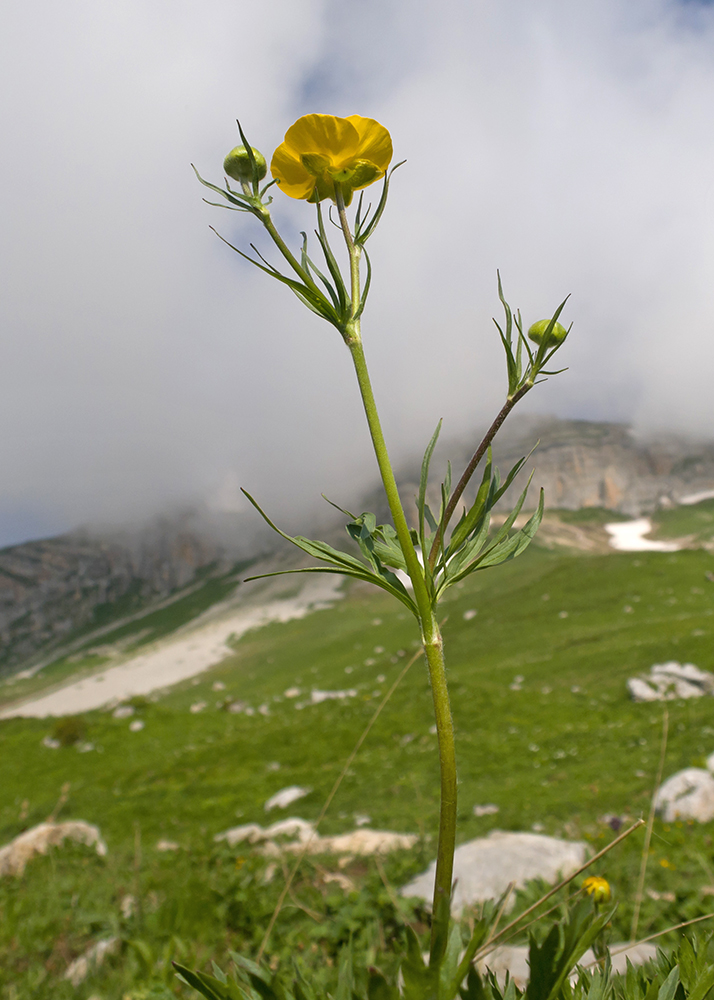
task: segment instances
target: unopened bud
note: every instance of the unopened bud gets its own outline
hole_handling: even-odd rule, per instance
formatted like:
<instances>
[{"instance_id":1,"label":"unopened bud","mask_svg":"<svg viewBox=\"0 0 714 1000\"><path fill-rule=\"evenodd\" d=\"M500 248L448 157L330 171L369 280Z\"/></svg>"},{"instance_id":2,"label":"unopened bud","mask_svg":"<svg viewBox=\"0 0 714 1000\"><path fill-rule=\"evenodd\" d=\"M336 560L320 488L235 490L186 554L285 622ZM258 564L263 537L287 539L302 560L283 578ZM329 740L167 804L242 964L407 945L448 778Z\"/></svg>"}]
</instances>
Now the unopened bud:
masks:
<instances>
[{"instance_id":1,"label":"unopened bud","mask_svg":"<svg viewBox=\"0 0 714 1000\"><path fill-rule=\"evenodd\" d=\"M227 175L237 181L251 183L253 179L253 168L250 156L245 146L241 145L231 150L224 160L224 170ZM257 179L262 180L267 174L267 165L264 157L257 149L251 148L257 171Z\"/></svg>"},{"instance_id":2,"label":"unopened bud","mask_svg":"<svg viewBox=\"0 0 714 1000\"><path fill-rule=\"evenodd\" d=\"M560 323L556 322L544 343L544 338L552 320L546 319L535 323L528 329L528 337L537 344L545 343L547 347L554 346L560 344L566 336L567 330Z\"/></svg>"}]
</instances>

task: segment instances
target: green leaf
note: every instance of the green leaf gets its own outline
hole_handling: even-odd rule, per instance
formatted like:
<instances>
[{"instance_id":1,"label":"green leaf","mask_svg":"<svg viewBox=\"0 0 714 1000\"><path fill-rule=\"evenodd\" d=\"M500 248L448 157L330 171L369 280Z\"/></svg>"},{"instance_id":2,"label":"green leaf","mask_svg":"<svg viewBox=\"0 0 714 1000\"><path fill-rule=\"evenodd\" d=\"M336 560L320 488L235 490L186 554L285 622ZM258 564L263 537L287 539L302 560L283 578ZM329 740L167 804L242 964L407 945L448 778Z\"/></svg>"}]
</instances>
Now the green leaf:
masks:
<instances>
[{"instance_id":1,"label":"green leaf","mask_svg":"<svg viewBox=\"0 0 714 1000\"><path fill-rule=\"evenodd\" d=\"M493 995L484 984L477 970L472 967L468 972L466 987L461 987L459 991L462 1000L492 1000Z\"/></svg>"},{"instance_id":2,"label":"green leaf","mask_svg":"<svg viewBox=\"0 0 714 1000\"><path fill-rule=\"evenodd\" d=\"M529 934L529 960L530 976L525 995L526 1000L548 1000L559 977L559 971L557 959L561 944L560 936L561 930L558 923L554 923L541 945L533 933Z\"/></svg>"},{"instance_id":3,"label":"green leaf","mask_svg":"<svg viewBox=\"0 0 714 1000\"><path fill-rule=\"evenodd\" d=\"M675 965L659 990L658 995L658 1000L673 1000L679 984L679 968Z\"/></svg>"},{"instance_id":4,"label":"green leaf","mask_svg":"<svg viewBox=\"0 0 714 1000\"><path fill-rule=\"evenodd\" d=\"M303 242L301 252L301 265L308 273L312 272L320 279L325 287L331 299L336 312L341 314L343 310L343 305L340 301L339 295L329 280L314 263L307 252L307 234L302 231Z\"/></svg>"},{"instance_id":5,"label":"green leaf","mask_svg":"<svg viewBox=\"0 0 714 1000\"><path fill-rule=\"evenodd\" d=\"M697 977L696 958L694 950L691 943L688 938L683 937L677 953L677 961L680 971L680 979L685 990L690 991Z\"/></svg>"},{"instance_id":6,"label":"green leaf","mask_svg":"<svg viewBox=\"0 0 714 1000\"><path fill-rule=\"evenodd\" d=\"M703 1000L714 986L714 965L709 965L699 975L695 983L691 988L689 993L688 1000Z\"/></svg>"},{"instance_id":7,"label":"green leaf","mask_svg":"<svg viewBox=\"0 0 714 1000\"><path fill-rule=\"evenodd\" d=\"M307 984L301 976L296 978L293 984L293 988L295 1000L315 1000L315 995L308 983Z\"/></svg>"},{"instance_id":8,"label":"green leaf","mask_svg":"<svg viewBox=\"0 0 714 1000\"><path fill-rule=\"evenodd\" d=\"M282 991L276 990L274 983L266 981L262 975L258 975L249 972L248 977L253 988L263 1000L282 1000L281 995Z\"/></svg>"},{"instance_id":9,"label":"green leaf","mask_svg":"<svg viewBox=\"0 0 714 1000\"><path fill-rule=\"evenodd\" d=\"M223 242L247 261L277 280L289 287L306 306L340 330L341 330L341 318L326 297L314 287L286 276L266 261L262 264L246 254L227 240L212 227L210 227ZM255 247L251 244L256 253L261 256Z\"/></svg>"},{"instance_id":10,"label":"green leaf","mask_svg":"<svg viewBox=\"0 0 714 1000\"><path fill-rule=\"evenodd\" d=\"M432 532L436 532L438 528L437 520L434 517L429 504L425 503L424 506L424 514L429 527Z\"/></svg>"},{"instance_id":11,"label":"green leaf","mask_svg":"<svg viewBox=\"0 0 714 1000\"><path fill-rule=\"evenodd\" d=\"M376 209L371 220L365 219L360 226L356 227L354 239L356 244L362 247L370 237L376 228L386 207L390 180L396 169L403 165L407 161L400 161L385 174L381 197Z\"/></svg>"},{"instance_id":12,"label":"green leaf","mask_svg":"<svg viewBox=\"0 0 714 1000\"><path fill-rule=\"evenodd\" d=\"M439 967L439 976L440 986L439 995L442 1000L451 1000L456 994L459 982L455 983L456 975L459 964L459 958L462 947L462 940L460 927L458 923L454 922L449 935L447 947Z\"/></svg>"},{"instance_id":13,"label":"green leaf","mask_svg":"<svg viewBox=\"0 0 714 1000\"><path fill-rule=\"evenodd\" d=\"M418 938L412 928L406 926L407 950L401 965L402 976L404 981L403 1000L437 1000L438 994L438 970L434 967L427 967L424 962Z\"/></svg>"},{"instance_id":14,"label":"green leaf","mask_svg":"<svg viewBox=\"0 0 714 1000\"><path fill-rule=\"evenodd\" d=\"M364 311L367 302L367 298L371 287L372 271L371 261L367 252L363 247L363 252L367 269L364 284L361 293L359 306L354 315L354 319L359 319Z\"/></svg>"},{"instance_id":15,"label":"green leaf","mask_svg":"<svg viewBox=\"0 0 714 1000\"><path fill-rule=\"evenodd\" d=\"M533 453L538 444L537 443L527 456L525 456L518 460L507 475L505 480L494 493L493 505L501 498Z\"/></svg>"},{"instance_id":16,"label":"green leaf","mask_svg":"<svg viewBox=\"0 0 714 1000\"><path fill-rule=\"evenodd\" d=\"M247 957L231 950L229 954L235 965L245 973L261 978L267 983L270 977L268 971Z\"/></svg>"},{"instance_id":17,"label":"green leaf","mask_svg":"<svg viewBox=\"0 0 714 1000\"><path fill-rule=\"evenodd\" d=\"M454 996L470 969L474 956L485 941L493 924L493 920L483 918L476 922L470 939L459 964L450 992ZM494 910L494 914L498 913L505 899L502 895L498 908Z\"/></svg>"},{"instance_id":18,"label":"green leaf","mask_svg":"<svg viewBox=\"0 0 714 1000\"><path fill-rule=\"evenodd\" d=\"M430 464L432 456L438 440L443 420L440 419L425 451L422 462L419 489L417 499L417 507L419 522L419 538L422 551L426 552L426 545L424 529L424 520L425 506Z\"/></svg>"},{"instance_id":19,"label":"green leaf","mask_svg":"<svg viewBox=\"0 0 714 1000\"><path fill-rule=\"evenodd\" d=\"M173 961L173 965L177 972L177 978L200 993L207 1000L242 1000L240 994L231 990L231 986L222 984L217 978L198 972L194 972Z\"/></svg>"},{"instance_id":20,"label":"green leaf","mask_svg":"<svg viewBox=\"0 0 714 1000\"><path fill-rule=\"evenodd\" d=\"M343 949L341 954L338 975L338 984L335 996L335 1000L352 1000L354 985L352 949L350 944Z\"/></svg>"},{"instance_id":21,"label":"green leaf","mask_svg":"<svg viewBox=\"0 0 714 1000\"><path fill-rule=\"evenodd\" d=\"M396 986L389 983L381 972L374 968L370 968L369 972L368 987L367 992L368 1000L399 1000L399 992Z\"/></svg>"},{"instance_id":22,"label":"green leaf","mask_svg":"<svg viewBox=\"0 0 714 1000\"><path fill-rule=\"evenodd\" d=\"M497 565L517 557L528 547L535 536L542 519L544 508L544 493L541 489L539 505L536 511L522 529L502 542L495 548L488 551L482 559L477 560L479 569Z\"/></svg>"},{"instance_id":23,"label":"green leaf","mask_svg":"<svg viewBox=\"0 0 714 1000\"><path fill-rule=\"evenodd\" d=\"M321 205L318 201L317 205L318 229L317 234L326 262L334 283L338 296L340 304L340 310L343 314L349 305L349 297L345 283L339 266L330 246L325 229Z\"/></svg>"},{"instance_id":24,"label":"green leaf","mask_svg":"<svg viewBox=\"0 0 714 1000\"><path fill-rule=\"evenodd\" d=\"M290 536L277 527L249 493L241 490L264 519L276 533L306 553L328 563L328 567L310 567L259 574L246 578L246 581L294 573L319 572L335 572L371 583L389 592L408 608L413 614L418 615L418 611L415 603L398 577L383 565L378 556L374 556L375 573L352 555L336 549L324 542L305 538L301 536Z\"/></svg>"}]
</instances>

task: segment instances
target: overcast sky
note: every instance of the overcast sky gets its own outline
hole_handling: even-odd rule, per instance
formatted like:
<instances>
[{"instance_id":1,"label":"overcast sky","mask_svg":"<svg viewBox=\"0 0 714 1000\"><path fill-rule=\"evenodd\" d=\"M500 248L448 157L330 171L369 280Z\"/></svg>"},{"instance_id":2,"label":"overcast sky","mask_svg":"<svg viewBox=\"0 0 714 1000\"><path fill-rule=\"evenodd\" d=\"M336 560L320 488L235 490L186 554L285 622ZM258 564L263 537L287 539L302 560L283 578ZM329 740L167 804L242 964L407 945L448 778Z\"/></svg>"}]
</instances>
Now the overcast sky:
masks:
<instances>
[{"instance_id":1,"label":"overcast sky","mask_svg":"<svg viewBox=\"0 0 714 1000\"><path fill-rule=\"evenodd\" d=\"M217 241L209 224L244 247L258 236L255 219L207 207L189 164L221 184L223 155L237 142L235 117L268 157L298 115L313 111L376 117L392 131L396 158L409 161L395 176L390 207L371 245L375 276L363 333L388 437L396 456L420 450L440 415L455 436L484 421L502 399L505 374L490 316L498 314L495 270L528 324L547 315L571 292L565 316L575 327L563 354L570 371L538 389L531 408L570 417L631 421L642 430L674 429L711 436L714 405L714 6L689 0L368 0L115 0L37 1L6 5L0 18L1 182L0 544L61 531L83 522L129 520L201 498L228 508L243 484L281 514L290 503L306 509L324 491L350 506L372 465L348 354L335 331ZM290 235L314 226L314 208L276 193L273 214Z\"/></svg>"}]
</instances>

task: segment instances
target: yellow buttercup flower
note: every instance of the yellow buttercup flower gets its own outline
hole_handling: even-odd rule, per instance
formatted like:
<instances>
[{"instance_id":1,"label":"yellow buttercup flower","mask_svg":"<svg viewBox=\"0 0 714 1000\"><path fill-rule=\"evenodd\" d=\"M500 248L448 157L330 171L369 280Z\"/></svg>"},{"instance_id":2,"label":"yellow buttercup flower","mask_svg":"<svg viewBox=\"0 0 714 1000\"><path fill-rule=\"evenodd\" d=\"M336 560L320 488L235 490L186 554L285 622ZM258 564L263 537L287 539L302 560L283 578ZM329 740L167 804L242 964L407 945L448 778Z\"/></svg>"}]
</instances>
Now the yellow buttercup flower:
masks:
<instances>
[{"instance_id":1,"label":"yellow buttercup flower","mask_svg":"<svg viewBox=\"0 0 714 1000\"><path fill-rule=\"evenodd\" d=\"M344 118L323 114L310 114L302 117L287 130L283 143L276 149L271 162L271 173L284 193L291 197L316 202L329 198L336 201L335 182L339 182L346 205L350 203L353 191L363 188L384 176L393 155L392 142L388 130L375 120L355 115Z\"/></svg>"},{"instance_id":2,"label":"yellow buttercup flower","mask_svg":"<svg viewBox=\"0 0 714 1000\"><path fill-rule=\"evenodd\" d=\"M591 876L584 880L582 887L588 895L592 897L595 903L607 902L610 898L611 894L610 886L606 879L598 876Z\"/></svg>"}]
</instances>

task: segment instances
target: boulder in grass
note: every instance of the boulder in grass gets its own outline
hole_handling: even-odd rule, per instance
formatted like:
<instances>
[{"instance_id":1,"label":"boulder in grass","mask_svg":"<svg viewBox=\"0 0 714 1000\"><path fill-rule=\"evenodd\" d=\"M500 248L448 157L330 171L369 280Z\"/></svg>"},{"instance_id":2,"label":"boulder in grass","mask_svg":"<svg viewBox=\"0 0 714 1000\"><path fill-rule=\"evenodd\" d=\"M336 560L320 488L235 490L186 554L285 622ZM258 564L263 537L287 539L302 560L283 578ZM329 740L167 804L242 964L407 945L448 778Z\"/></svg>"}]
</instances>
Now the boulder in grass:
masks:
<instances>
[{"instance_id":1,"label":"boulder in grass","mask_svg":"<svg viewBox=\"0 0 714 1000\"><path fill-rule=\"evenodd\" d=\"M686 700L714 694L714 674L700 669L693 664L681 664L675 661L669 661L662 664L656 664L651 667L649 674L629 679L626 685L633 700L639 702L655 701Z\"/></svg>"},{"instance_id":2,"label":"boulder in grass","mask_svg":"<svg viewBox=\"0 0 714 1000\"><path fill-rule=\"evenodd\" d=\"M270 811L275 808L285 809L294 802L310 794L313 789L294 785L282 789L267 800L264 807L266 811Z\"/></svg>"},{"instance_id":3,"label":"boulder in grass","mask_svg":"<svg viewBox=\"0 0 714 1000\"><path fill-rule=\"evenodd\" d=\"M456 849L454 860L454 879L456 884L452 898L452 911L456 916L465 908L486 900L499 898L513 881L518 889L530 880L540 878L552 883L575 872L586 860L587 845L582 842L573 842L533 833L494 831L486 837L467 842ZM434 861L426 871L402 888L401 895L420 897L429 903L433 895L436 864Z\"/></svg>"},{"instance_id":4,"label":"boulder in grass","mask_svg":"<svg viewBox=\"0 0 714 1000\"><path fill-rule=\"evenodd\" d=\"M341 835L322 837L318 835L313 824L298 818L290 818L264 828L254 823L242 825L223 832L214 837L215 842L226 841L231 848L242 841L254 845L259 853L271 858L278 857L284 853L299 853L304 851L314 855L325 854L337 854L357 856L383 855L396 850L412 850L418 839L415 835L361 828Z\"/></svg>"},{"instance_id":5,"label":"boulder in grass","mask_svg":"<svg viewBox=\"0 0 714 1000\"><path fill-rule=\"evenodd\" d=\"M516 986L523 990L527 986L530 972L528 961L529 946L505 945L497 948L478 962L478 967L482 974L488 969L495 973L496 977L501 983L505 982L506 973L514 981ZM635 943L621 944L615 943L610 946L613 973L624 975L627 971L627 963L637 966L656 958L657 952L655 945L647 943ZM578 964L584 967L593 967L596 962L592 949L587 949ZM570 976L572 981L577 976Z\"/></svg>"},{"instance_id":6,"label":"boulder in grass","mask_svg":"<svg viewBox=\"0 0 714 1000\"><path fill-rule=\"evenodd\" d=\"M122 945L118 937L110 937L99 941L90 947L87 951L72 962L65 972L64 978L70 981L74 988L79 987L89 975L102 965L106 956L117 953Z\"/></svg>"},{"instance_id":7,"label":"boulder in grass","mask_svg":"<svg viewBox=\"0 0 714 1000\"><path fill-rule=\"evenodd\" d=\"M686 820L690 819L705 823L714 819L714 776L707 770L700 768L688 768L674 774L662 784L657 793L655 804L657 811L665 822L672 822L678 819Z\"/></svg>"},{"instance_id":8,"label":"boulder in grass","mask_svg":"<svg viewBox=\"0 0 714 1000\"><path fill-rule=\"evenodd\" d=\"M101 837L98 827L83 821L68 821L58 823L48 822L42 823L20 834L12 841L0 849L0 875L22 875L28 861L37 854L47 854L50 847L61 846L67 838L94 848L99 856L107 855L107 847Z\"/></svg>"}]
</instances>

